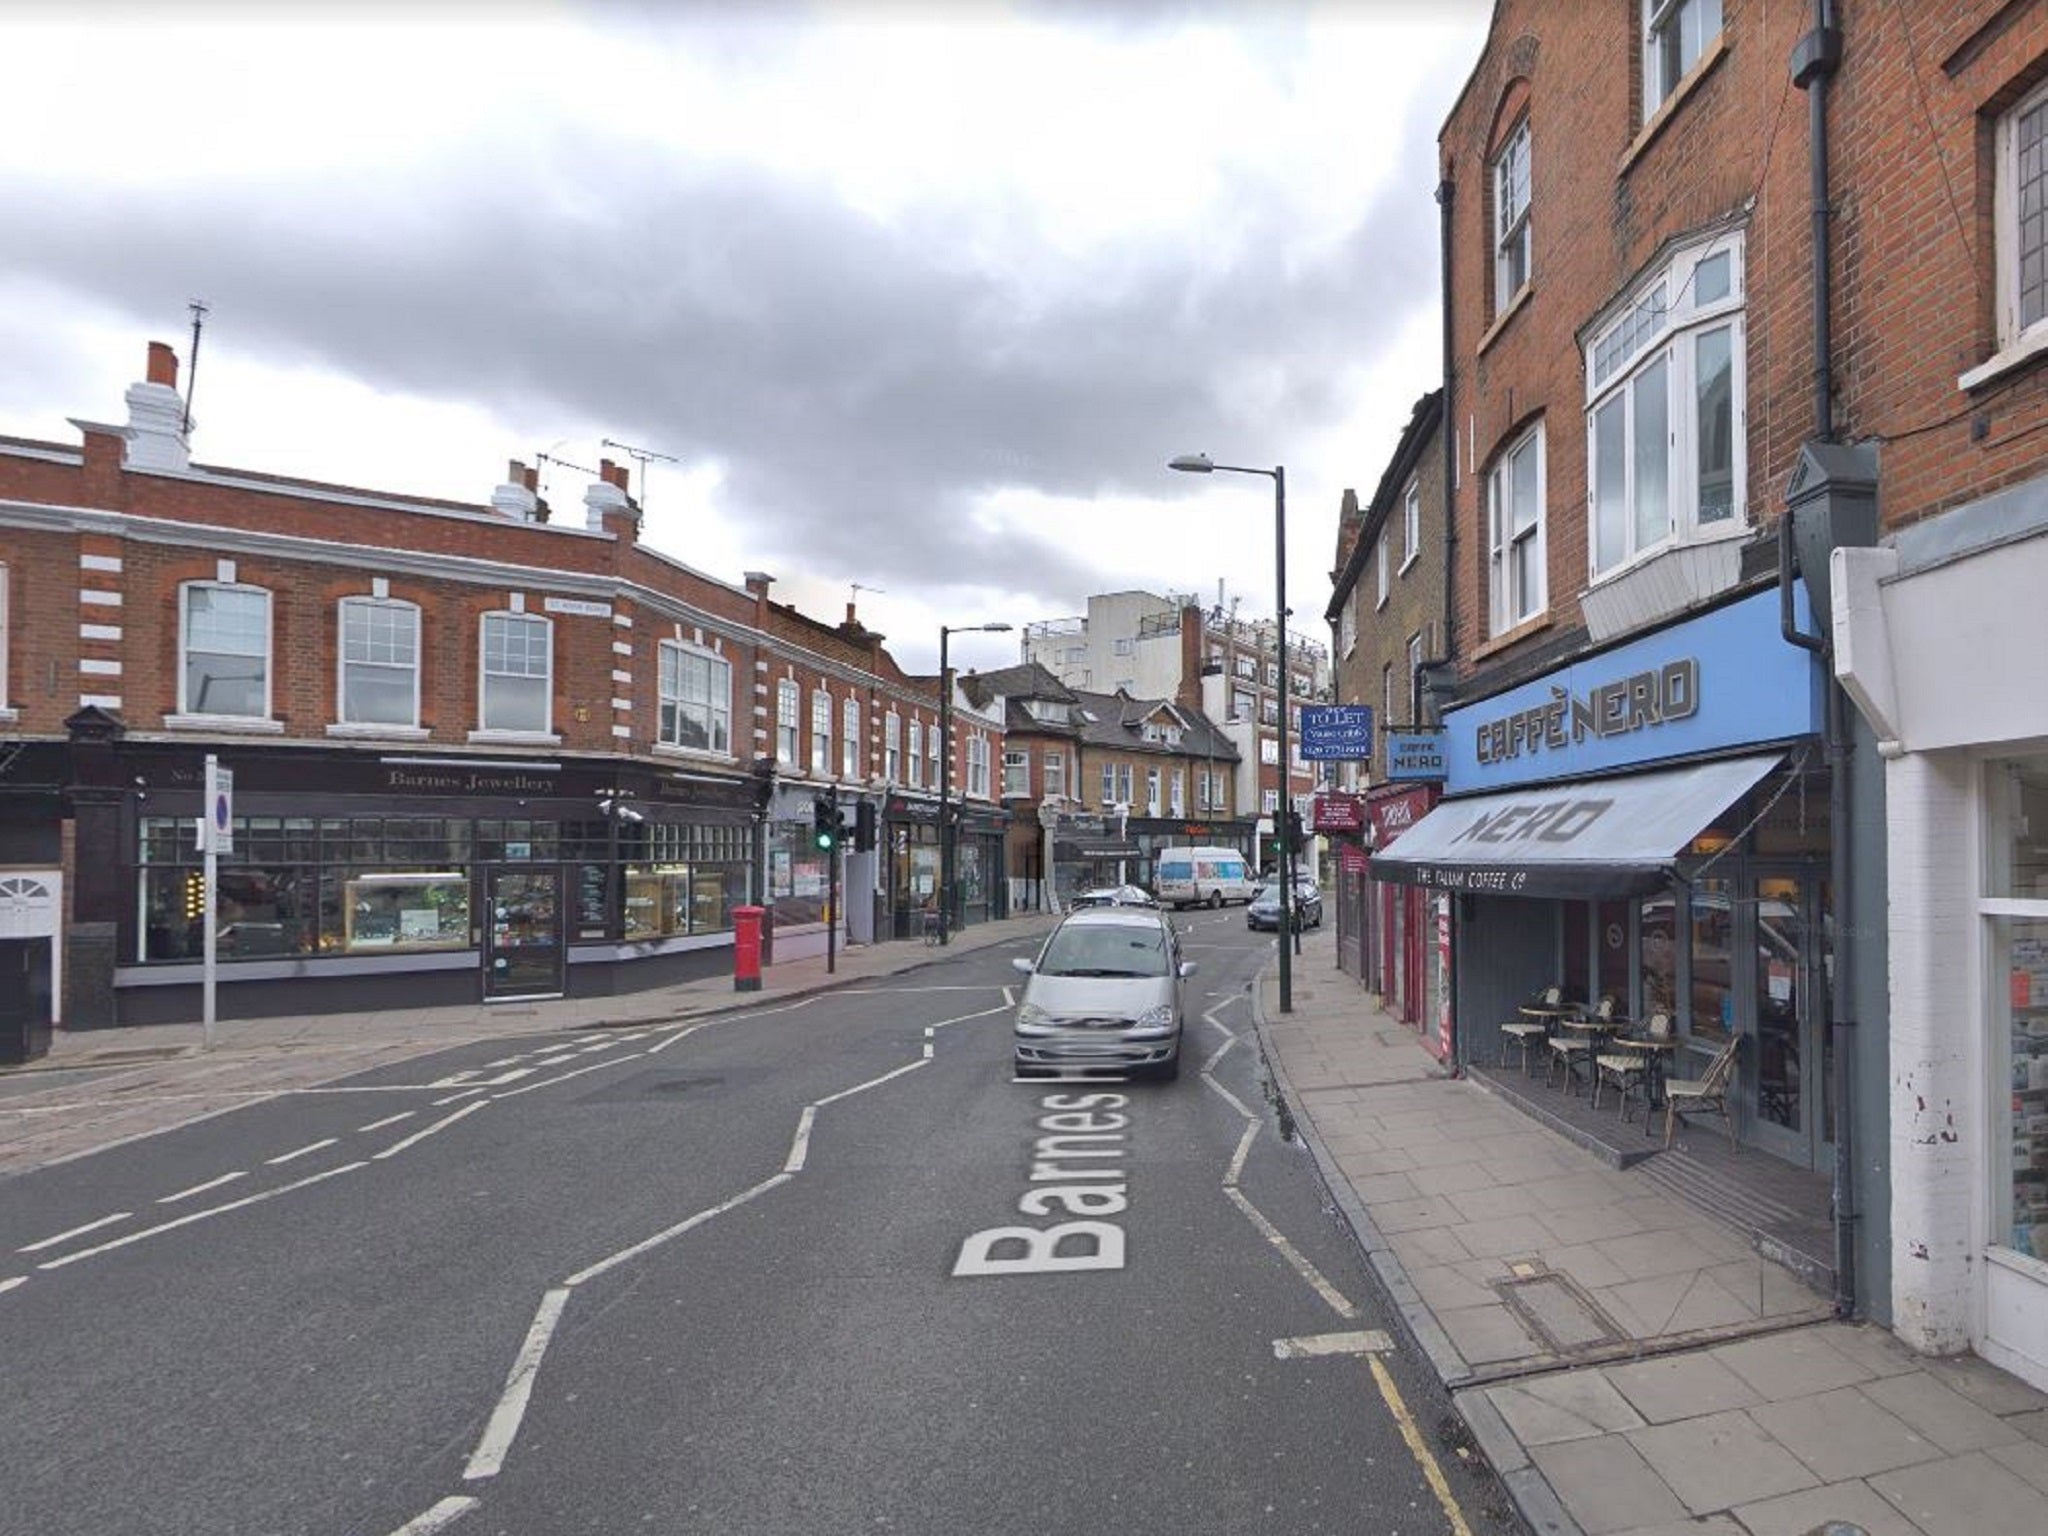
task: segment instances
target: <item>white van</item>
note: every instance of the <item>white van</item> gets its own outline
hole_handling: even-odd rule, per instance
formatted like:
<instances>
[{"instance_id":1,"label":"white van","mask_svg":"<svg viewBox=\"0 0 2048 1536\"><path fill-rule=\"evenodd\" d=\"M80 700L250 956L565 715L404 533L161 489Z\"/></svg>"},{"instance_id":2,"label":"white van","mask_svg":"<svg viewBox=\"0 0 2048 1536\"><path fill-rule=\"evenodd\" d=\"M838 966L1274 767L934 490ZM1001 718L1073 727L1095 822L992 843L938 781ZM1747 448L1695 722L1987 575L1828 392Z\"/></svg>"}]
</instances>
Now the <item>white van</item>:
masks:
<instances>
[{"instance_id":1,"label":"white van","mask_svg":"<svg viewBox=\"0 0 2048 1536\"><path fill-rule=\"evenodd\" d=\"M1161 903L1180 910L1192 905L1222 906L1226 902L1250 902L1260 887L1242 852L1223 847L1169 848L1159 853L1155 862L1154 893Z\"/></svg>"}]
</instances>

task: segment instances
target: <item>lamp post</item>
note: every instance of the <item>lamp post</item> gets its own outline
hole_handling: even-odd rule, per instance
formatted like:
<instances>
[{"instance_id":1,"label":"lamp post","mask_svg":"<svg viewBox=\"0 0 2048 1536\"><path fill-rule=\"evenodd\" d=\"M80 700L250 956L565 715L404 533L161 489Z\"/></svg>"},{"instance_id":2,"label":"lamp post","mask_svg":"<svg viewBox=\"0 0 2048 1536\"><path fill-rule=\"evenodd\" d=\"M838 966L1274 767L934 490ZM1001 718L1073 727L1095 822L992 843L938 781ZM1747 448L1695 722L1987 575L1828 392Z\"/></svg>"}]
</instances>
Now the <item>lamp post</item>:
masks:
<instances>
[{"instance_id":1,"label":"lamp post","mask_svg":"<svg viewBox=\"0 0 2048 1536\"><path fill-rule=\"evenodd\" d=\"M940 849L939 908L939 943L949 945L952 918L955 837L949 805L952 755L951 724L951 684L947 642L952 633L1007 632L1013 627L1004 621L977 625L940 627L940 703L939 707L940 765L938 816Z\"/></svg>"},{"instance_id":2,"label":"lamp post","mask_svg":"<svg viewBox=\"0 0 2048 1536\"><path fill-rule=\"evenodd\" d=\"M1291 843L1291 777L1289 755L1289 674L1286 640L1287 606L1286 595L1285 476L1284 465L1268 469L1214 463L1205 453L1174 457L1168 467L1176 471L1206 474L1219 471L1270 477L1275 487L1275 516L1278 695L1278 745L1280 792L1275 817L1276 840L1279 851L1279 919L1277 937L1279 964L1279 1012L1292 1012L1291 961L1293 850Z\"/></svg>"}]
</instances>

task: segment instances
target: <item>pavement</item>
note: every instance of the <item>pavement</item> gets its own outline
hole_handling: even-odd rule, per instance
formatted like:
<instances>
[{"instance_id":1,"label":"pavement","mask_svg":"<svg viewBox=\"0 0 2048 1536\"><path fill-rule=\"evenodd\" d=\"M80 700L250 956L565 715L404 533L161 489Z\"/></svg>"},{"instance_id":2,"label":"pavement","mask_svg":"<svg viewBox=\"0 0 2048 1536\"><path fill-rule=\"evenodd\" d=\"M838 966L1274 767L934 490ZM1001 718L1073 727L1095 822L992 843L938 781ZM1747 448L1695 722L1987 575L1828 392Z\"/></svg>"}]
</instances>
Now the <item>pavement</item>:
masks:
<instances>
[{"instance_id":1,"label":"pavement","mask_svg":"<svg viewBox=\"0 0 2048 1536\"><path fill-rule=\"evenodd\" d=\"M1882 1329L1833 1320L1829 1303L1751 1246L1748 1236L1679 1198L1637 1167L1618 1170L1442 1066L1336 964L1331 929L1305 935L1287 1015L1278 1011L1277 968L1268 966L1253 1000L1263 1052L1281 1102L1329 1192L1471 1433L1534 1532L1558 1536L2009 1536L2048 1525L2048 1397L1975 1358L1918 1357ZM290 1091L477 1040L685 1020L883 980L934 963L948 951L897 941L842 950L831 973L823 955L765 967L761 991L738 994L725 976L619 997L220 1022L210 1049L195 1024L58 1033L48 1056L26 1068L0 1068L0 1176L65 1161ZM1037 936L1054 919L1029 914L956 933L951 953Z\"/></svg>"},{"instance_id":2,"label":"pavement","mask_svg":"<svg viewBox=\"0 0 2048 1536\"><path fill-rule=\"evenodd\" d=\"M1279 1013L1277 967L1268 967L1256 998L1259 1033L1274 1083L1331 1196L1526 1522L1545 1536L2005 1536L2048 1529L2048 1397L1974 1357L1938 1359L1913 1354L1884 1329L1834 1320L1830 1303L1751 1245L1750 1237L1675 1195L1637 1166L1620 1171L1468 1080L1451 1075L1354 979L1336 969L1332 934L1310 933L1292 970L1292 1010Z\"/></svg>"},{"instance_id":3,"label":"pavement","mask_svg":"<svg viewBox=\"0 0 2048 1536\"><path fill-rule=\"evenodd\" d=\"M969 927L953 935L947 948L906 940L841 948L830 970L824 954L763 966L760 990L739 993L728 975L624 995L220 1021L209 1049L198 1023L56 1032L48 1054L25 1067L0 1067L0 1177L69 1161L270 1098L478 1040L682 1021L739 1009L760 1008L913 971L953 954L1038 936L1056 920L1048 914L1028 914Z\"/></svg>"}]
</instances>

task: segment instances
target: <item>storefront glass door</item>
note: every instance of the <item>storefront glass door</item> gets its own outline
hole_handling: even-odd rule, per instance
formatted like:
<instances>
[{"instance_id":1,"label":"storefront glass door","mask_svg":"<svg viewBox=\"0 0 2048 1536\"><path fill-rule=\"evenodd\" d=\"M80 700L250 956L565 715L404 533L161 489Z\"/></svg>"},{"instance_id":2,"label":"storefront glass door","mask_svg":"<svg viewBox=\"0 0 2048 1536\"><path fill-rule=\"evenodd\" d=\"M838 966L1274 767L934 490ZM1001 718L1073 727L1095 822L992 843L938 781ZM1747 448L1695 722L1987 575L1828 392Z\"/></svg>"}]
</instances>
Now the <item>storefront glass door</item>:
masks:
<instances>
[{"instance_id":1,"label":"storefront glass door","mask_svg":"<svg viewBox=\"0 0 2048 1536\"><path fill-rule=\"evenodd\" d=\"M1825 1084L1820 1074L1818 952L1808 939L1816 931L1812 916L1817 883L1798 872L1758 872L1751 883L1753 966L1754 1050L1747 1052L1741 1066L1748 1125L1755 1143L1804 1166L1817 1165Z\"/></svg>"},{"instance_id":2,"label":"storefront glass door","mask_svg":"<svg viewBox=\"0 0 2048 1536\"><path fill-rule=\"evenodd\" d=\"M484 994L486 999L555 996L563 994L565 953L562 937L560 869L553 867L493 867L485 869L487 920L484 954Z\"/></svg>"}]
</instances>

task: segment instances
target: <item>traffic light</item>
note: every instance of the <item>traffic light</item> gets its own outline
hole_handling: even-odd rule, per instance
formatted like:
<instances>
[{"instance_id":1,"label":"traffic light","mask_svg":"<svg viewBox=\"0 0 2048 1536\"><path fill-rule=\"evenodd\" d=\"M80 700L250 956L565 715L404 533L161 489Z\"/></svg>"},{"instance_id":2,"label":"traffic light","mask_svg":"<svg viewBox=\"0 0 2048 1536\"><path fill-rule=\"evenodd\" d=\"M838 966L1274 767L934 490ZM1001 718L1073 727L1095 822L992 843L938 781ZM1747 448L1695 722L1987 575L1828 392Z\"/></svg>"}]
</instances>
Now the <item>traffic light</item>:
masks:
<instances>
[{"instance_id":1,"label":"traffic light","mask_svg":"<svg viewBox=\"0 0 2048 1536\"><path fill-rule=\"evenodd\" d=\"M875 805L871 801L863 800L856 804L853 845L856 851L867 852L877 848L877 813Z\"/></svg>"},{"instance_id":2,"label":"traffic light","mask_svg":"<svg viewBox=\"0 0 2048 1536\"><path fill-rule=\"evenodd\" d=\"M814 817L813 846L817 851L829 853L838 847L841 830L837 805L833 800L821 796L814 798Z\"/></svg>"},{"instance_id":3,"label":"traffic light","mask_svg":"<svg viewBox=\"0 0 2048 1536\"><path fill-rule=\"evenodd\" d=\"M1305 845L1302 815L1298 810L1291 810L1287 813L1288 845L1298 856Z\"/></svg>"}]
</instances>

